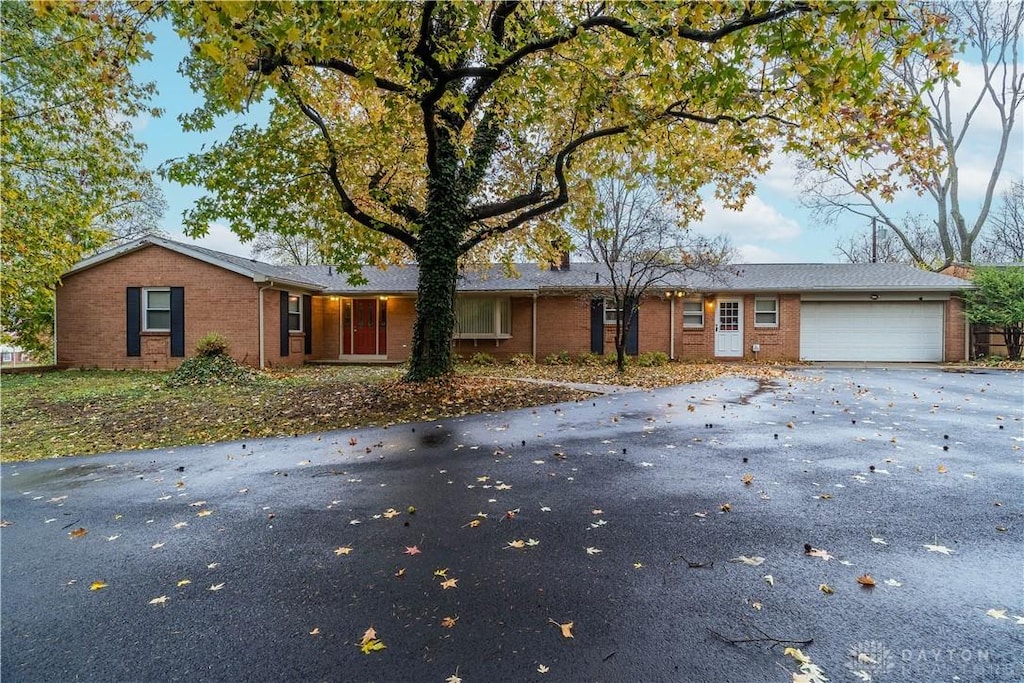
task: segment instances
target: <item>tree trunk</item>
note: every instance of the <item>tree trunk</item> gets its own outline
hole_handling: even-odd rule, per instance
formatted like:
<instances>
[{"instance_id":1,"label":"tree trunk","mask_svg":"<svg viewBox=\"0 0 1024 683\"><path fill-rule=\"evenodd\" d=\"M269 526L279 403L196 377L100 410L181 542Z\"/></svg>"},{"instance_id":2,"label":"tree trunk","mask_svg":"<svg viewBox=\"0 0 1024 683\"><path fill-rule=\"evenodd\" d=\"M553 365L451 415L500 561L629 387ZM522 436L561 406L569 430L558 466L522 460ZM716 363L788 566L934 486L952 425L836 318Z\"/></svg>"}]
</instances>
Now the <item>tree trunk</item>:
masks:
<instances>
[{"instance_id":1,"label":"tree trunk","mask_svg":"<svg viewBox=\"0 0 1024 683\"><path fill-rule=\"evenodd\" d=\"M1024 331L1019 324L1014 326L1008 326L1003 328L1003 335L1007 350L1007 356L1009 360L1020 360L1022 352L1022 338Z\"/></svg>"},{"instance_id":2,"label":"tree trunk","mask_svg":"<svg viewBox=\"0 0 1024 683\"><path fill-rule=\"evenodd\" d=\"M452 342L456 322L455 299L460 242L467 227L464 200L458 191L458 162L454 149L446 136L442 136L437 152L437 172L428 179L427 210L416 249L416 259L419 266L415 320L413 330L410 364L406 377L408 381L419 382L449 374L453 371Z\"/></svg>"},{"instance_id":3,"label":"tree trunk","mask_svg":"<svg viewBox=\"0 0 1024 683\"><path fill-rule=\"evenodd\" d=\"M455 290L458 271L456 250L439 248L434 251L427 250L425 243L417 259L420 267L417 290L416 313L413 330L410 364L406 377L410 381L419 382L445 375L453 371L452 350L451 346L455 325Z\"/></svg>"}]
</instances>

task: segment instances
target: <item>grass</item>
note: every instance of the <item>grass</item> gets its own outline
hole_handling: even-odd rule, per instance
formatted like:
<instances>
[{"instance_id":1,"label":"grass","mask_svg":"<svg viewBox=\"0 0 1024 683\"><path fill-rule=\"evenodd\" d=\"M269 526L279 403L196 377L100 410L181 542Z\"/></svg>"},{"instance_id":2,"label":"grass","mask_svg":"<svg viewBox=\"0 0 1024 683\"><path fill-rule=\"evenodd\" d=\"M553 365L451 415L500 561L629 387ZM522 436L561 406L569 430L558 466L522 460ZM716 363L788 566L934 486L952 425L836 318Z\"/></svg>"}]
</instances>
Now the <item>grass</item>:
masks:
<instances>
[{"instance_id":1,"label":"grass","mask_svg":"<svg viewBox=\"0 0 1024 683\"><path fill-rule=\"evenodd\" d=\"M3 426L1 458L6 461L163 447L253 438L297 435L318 431L384 425L506 410L584 398L591 394L562 386L527 384L513 380L522 378L651 388L706 380L725 373L781 373L762 367L676 363L654 368L631 367L621 376L610 366L461 366L454 377L420 385L401 383L402 367L309 366L295 370L267 372L257 384L168 387L166 373L135 371L63 371L8 375L3 378L0 405Z\"/></svg>"},{"instance_id":2,"label":"grass","mask_svg":"<svg viewBox=\"0 0 1024 683\"><path fill-rule=\"evenodd\" d=\"M167 373L128 371L68 371L4 376L0 398L2 421L2 459L8 461L146 448L154 448L250 438L296 435L317 431L399 423L532 406L581 398L590 394L561 387L526 385L498 378L463 375L421 385L400 385L401 369L374 367L307 367L292 371L268 373L263 382L253 385L186 386L172 389L166 385Z\"/></svg>"}]
</instances>

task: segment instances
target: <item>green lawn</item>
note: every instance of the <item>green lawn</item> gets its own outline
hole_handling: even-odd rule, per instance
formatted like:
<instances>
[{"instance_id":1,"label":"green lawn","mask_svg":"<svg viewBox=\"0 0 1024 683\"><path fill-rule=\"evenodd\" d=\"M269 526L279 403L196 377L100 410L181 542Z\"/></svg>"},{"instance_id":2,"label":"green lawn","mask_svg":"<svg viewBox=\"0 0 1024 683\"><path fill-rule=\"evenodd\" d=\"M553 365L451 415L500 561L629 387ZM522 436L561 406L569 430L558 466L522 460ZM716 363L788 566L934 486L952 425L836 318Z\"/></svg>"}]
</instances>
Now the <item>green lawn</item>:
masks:
<instances>
[{"instance_id":1,"label":"green lawn","mask_svg":"<svg viewBox=\"0 0 1024 683\"><path fill-rule=\"evenodd\" d=\"M463 375L423 385L400 384L401 370L389 367L304 367L296 371L266 373L260 383L244 385L166 387L167 373L128 371L64 371L4 376L0 388L0 415L2 419L2 457L4 461L145 448L151 448L260 437L301 434L316 431L424 420L570 400L586 395L566 388L523 384L497 378Z\"/></svg>"}]
</instances>

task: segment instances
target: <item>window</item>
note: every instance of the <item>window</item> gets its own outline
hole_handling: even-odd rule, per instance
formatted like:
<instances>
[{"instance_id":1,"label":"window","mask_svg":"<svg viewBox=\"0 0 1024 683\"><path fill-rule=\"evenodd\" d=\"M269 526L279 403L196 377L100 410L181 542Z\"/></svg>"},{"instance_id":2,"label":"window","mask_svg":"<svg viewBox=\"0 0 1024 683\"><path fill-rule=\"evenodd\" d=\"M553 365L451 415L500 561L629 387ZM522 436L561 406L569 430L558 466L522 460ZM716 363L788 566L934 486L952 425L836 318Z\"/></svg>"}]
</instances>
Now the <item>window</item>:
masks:
<instances>
[{"instance_id":1,"label":"window","mask_svg":"<svg viewBox=\"0 0 1024 683\"><path fill-rule=\"evenodd\" d=\"M297 295L289 295L288 300L288 326L289 332L303 332L302 319L302 303L301 296Z\"/></svg>"},{"instance_id":2,"label":"window","mask_svg":"<svg viewBox=\"0 0 1024 683\"><path fill-rule=\"evenodd\" d=\"M683 328L703 328L704 324L703 298L696 299L689 299L683 300Z\"/></svg>"},{"instance_id":3,"label":"window","mask_svg":"<svg viewBox=\"0 0 1024 683\"><path fill-rule=\"evenodd\" d=\"M169 288L149 288L143 290L143 330L150 331L169 332L171 325L171 294Z\"/></svg>"},{"instance_id":4,"label":"window","mask_svg":"<svg viewBox=\"0 0 1024 683\"><path fill-rule=\"evenodd\" d=\"M456 300L456 326L455 337L465 339L496 338L506 338L511 336L511 312L510 299L506 297L461 297Z\"/></svg>"},{"instance_id":5,"label":"window","mask_svg":"<svg viewBox=\"0 0 1024 683\"><path fill-rule=\"evenodd\" d=\"M617 307L614 298L604 298L604 321L605 325L615 325L620 318L622 309Z\"/></svg>"},{"instance_id":6,"label":"window","mask_svg":"<svg viewBox=\"0 0 1024 683\"><path fill-rule=\"evenodd\" d=\"M2 362L9 363L14 362L14 357L13 352L9 351L2 351Z\"/></svg>"},{"instance_id":7,"label":"window","mask_svg":"<svg viewBox=\"0 0 1024 683\"><path fill-rule=\"evenodd\" d=\"M755 298L755 314L754 327L778 327L778 299L774 298Z\"/></svg>"}]
</instances>

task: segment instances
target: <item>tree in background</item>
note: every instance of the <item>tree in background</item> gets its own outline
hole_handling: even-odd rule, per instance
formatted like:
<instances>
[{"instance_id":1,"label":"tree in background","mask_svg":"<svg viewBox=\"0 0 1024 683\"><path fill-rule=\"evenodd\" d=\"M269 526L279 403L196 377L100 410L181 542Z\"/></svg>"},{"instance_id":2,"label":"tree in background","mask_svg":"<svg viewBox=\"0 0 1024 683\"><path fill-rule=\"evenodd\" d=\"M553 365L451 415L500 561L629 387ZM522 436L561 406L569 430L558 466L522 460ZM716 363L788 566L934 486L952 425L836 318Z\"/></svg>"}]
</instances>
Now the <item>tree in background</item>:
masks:
<instances>
[{"instance_id":1,"label":"tree in background","mask_svg":"<svg viewBox=\"0 0 1024 683\"><path fill-rule=\"evenodd\" d=\"M648 176L631 177L621 174L596 180L592 186L593 202L580 202L580 208L572 213L570 234L577 251L604 268L604 280L610 284L610 297L617 312L614 342L618 372L625 371L627 339L636 314L644 298L661 284L692 272L705 271L730 260L733 253L724 239L713 240L689 233L678 212L665 201L652 178Z\"/></svg>"},{"instance_id":2,"label":"tree in background","mask_svg":"<svg viewBox=\"0 0 1024 683\"><path fill-rule=\"evenodd\" d=\"M803 185L805 202L824 222L833 222L843 213L864 217L865 225L873 218L895 235L910 261L938 271L953 262L972 263L976 244L989 216L996 187L1003 170L1007 149L1024 97L1024 73L1020 59L1021 32L1024 27L1024 2L979 1L918 3L917 26L926 32L933 12L941 12L949 18L948 34L961 38L960 54L978 54L983 72L983 81L961 117L953 98L968 97L969 93L957 90L935 70L935 62L916 55L887 67L887 77L894 86L905 88L928 105L928 135L907 148L880 146L867 158L848 157L828 149L805 148L807 159ZM960 178L963 145L976 130L976 116L983 105L994 109L999 126L983 198L978 203L976 213L969 218ZM935 205L928 230L931 238L922 240L919 221L891 216L886 205L898 191L909 187L922 188ZM943 163L920 167L905 160L921 154L922 143L937 150ZM840 243L840 251L863 255L863 243L870 243L870 233L854 239L856 249Z\"/></svg>"},{"instance_id":3,"label":"tree in background","mask_svg":"<svg viewBox=\"0 0 1024 683\"><path fill-rule=\"evenodd\" d=\"M160 113L146 108L153 86L134 82L128 67L147 55L145 47L152 37L141 29L153 4L118 2L37 2L38 12L26 2L0 2L0 41L4 47L0 65L0 177L2 181L2 234L0 238L3 272L0 288L0 333L4 339L46 359L52 353L53 289L61 275L85 254L106 244L118 232L151 229L163 211L161 194L141 165L142 147L133 139L130 122L135 115Z\"/></svg>"},{"instance_id":4,"label":"tree in background","mask_svg":"<svg viewBox=\"0 0 1024 683\"><path fill-rule=\"evenodd\" d=\"M1024 181L1014 181L1002 195L1000 206L990 219L990 238L984 246L983 253L986 260L994 263L1001 262L1024 263Z\"/></svg>"},{"instance_id":5,"label":"tree in background","mask_svg":"<svg viewBox=\"0 0 1024 683\"><path fill-rule=\"evenodd\" d=\"M1022 337L1024 337L1024 267L983 267L975 270L972 279L975 289L963 292L966 303L966 316L971 323L996 327L1002 333L1010 360L1020 360L1022 351Z\"/></svg>"},{"instance_id":6,"label":"tree in background","mask_svg":"<svg viewBox=\"0 0 1024 683\"><path fill-rule=\"evenodd\" d=\"M460 263L524 252L548 261L566 208L588 177L602 177L620 154L647 165L646 172L662 180L685 215L700 213L699 189L710 184L727 205L738 208L754 189L752 179L765 170L773 145L801 135L808 143L835 138L837 116L849 120L843 131L877 141L882 134L923 135L911 96L882 78L883 65L901 64L920 49L941 66L950 51L939 37L926 39L902 18L899 2L848 3L776 0L739 3L425 2L323 3L180 2L169 6L177 29L192 45L183 68L205 105L183 119L187 129L209 130L219 115L244 111L249 102L268 98L271 114L267 125L239 125L227 140L164 167L167 177L208 191L185 216L186 230L201 236L211 220L223 220L243 238L270 224L291 231L315 218L323 226L330 259L346 269L411 257L420 266L408 380L422 380L450 372L456 282Z\"/></svg>"},{"instance_id":7,"label":"tree in background","mask_svg":"<svg viewBox=\"0 0 1024 683\"><path fill-rule=\"evenodd\" d=\"M251 254L253 258L264 260L278 265L319 265L324 263L323 255L324 251L323 247L312 237L300 234L286 234L265 231L256 233L251 243Z\"/></svg>"}]
</instances>

